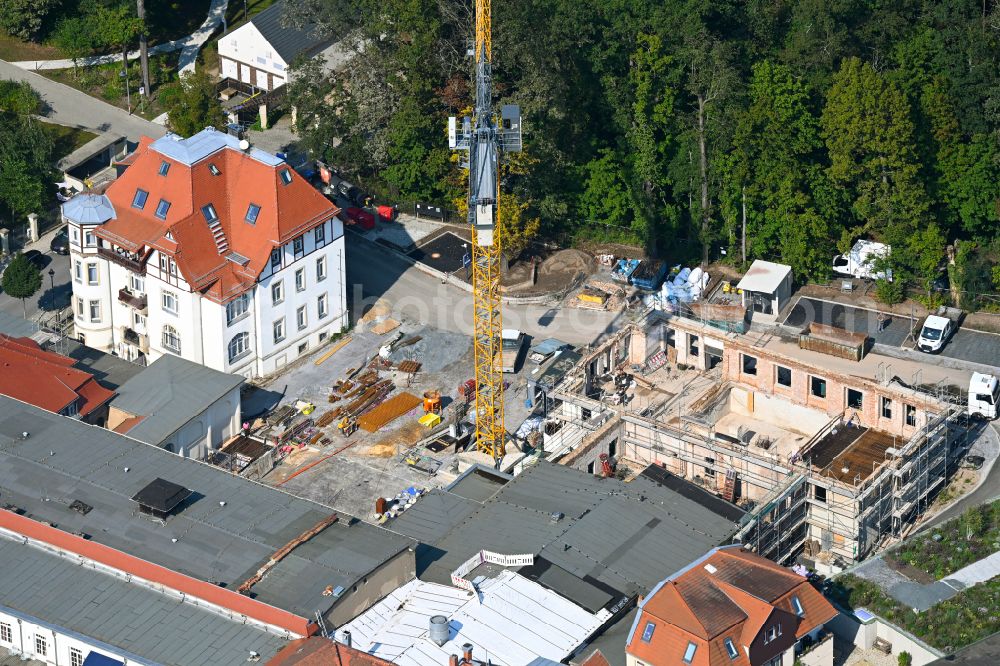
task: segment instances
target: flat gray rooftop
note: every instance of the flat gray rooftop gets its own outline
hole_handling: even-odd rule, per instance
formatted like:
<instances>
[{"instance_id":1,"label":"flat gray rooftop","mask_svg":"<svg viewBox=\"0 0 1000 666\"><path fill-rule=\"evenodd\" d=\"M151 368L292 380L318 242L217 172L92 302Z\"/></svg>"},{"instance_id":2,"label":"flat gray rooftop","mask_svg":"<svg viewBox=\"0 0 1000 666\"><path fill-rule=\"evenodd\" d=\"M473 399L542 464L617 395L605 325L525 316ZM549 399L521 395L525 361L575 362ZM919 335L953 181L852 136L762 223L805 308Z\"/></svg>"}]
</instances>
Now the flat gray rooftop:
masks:
<instances>
[{"instance_id":1,"label":"flat gray rooftop","mask_svg":"<svg viewBox=\"0 0 1000 666\"><path fill-rule=\"evenodd\" d=\"M0 607L91 638L152 662L167 665L204 666L245 664L250 651L257 651L265 662L287 644L286 639L187 603L180 603L177 599L85 566L40 548L0 537Z\"/></svg>"},{"instance_id":2,"label":"flat gray rooftop","mask_svg":"<svg viewBox=\"0 0 1000 666\"><path fill-rule=\"evenodd\" d=\"M392 529L426 542L417 549L417 574L424 580L448 583L451 572L482 548L506 554L535 554L537 563L520 571L585 607L596 601L598 590L613 596L631 596L650 589L666 575L683 567L713 547L725 542L735 531L744 512L697 487L674 477L641 475L630 482L600 478L560 465L541 461L513 479L489 499L481 503L444 490L432 491L388 525Z\"/></svg>"},{"instance_id":3,"label":"flat gray rooftop","mask_svg":"<svg viewBox=\"0 0 1000 666\"><path fill-rule=\"evenodd\" d=\"M35 520L46 521L65 531L86 534L90 539L204 581L215 581L232 590L256 572L278 550L334 512L329 508L103 429L44 411L0 395L0 505L13 504ZM296 549L253 587L253 596L266 603L309 618L332 607L335 597L321 595L326 585L349 588L390 559L414 545L410 539L340 513L338 521ZM182 485L194 493L163 523L141 515L131 497L157 477ZM93 508L85 514L68 508L75 499Z\"/></svg>"},{"instance_id":4,"label":"flat gray rooftop","mask_svg":"<svg viewBox=\"0 0 1000 666\"><path fill-rule=\"evenodd\" d=\"M178 430L243 383L244 377L221 372L170 354L166 354L121 385L112 403L114 407L133 415L146 417L127 432L129 436L147 443L158 444L167 440Z\"/></svg>"}]
</instances>

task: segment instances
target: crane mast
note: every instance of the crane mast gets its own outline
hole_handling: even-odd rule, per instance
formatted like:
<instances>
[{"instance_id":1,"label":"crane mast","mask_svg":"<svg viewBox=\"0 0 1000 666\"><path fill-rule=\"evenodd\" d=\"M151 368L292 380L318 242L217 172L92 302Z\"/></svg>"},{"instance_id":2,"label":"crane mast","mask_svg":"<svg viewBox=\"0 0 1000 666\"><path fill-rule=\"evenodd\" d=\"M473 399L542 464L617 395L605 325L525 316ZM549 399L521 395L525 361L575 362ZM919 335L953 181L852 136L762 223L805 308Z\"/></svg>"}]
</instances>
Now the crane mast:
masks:
<instances>
[{"instance_id":1,"label":"crane mast","mask_svg":"<svg viewBox=\"0 0 1000 666\"><path fill-rule=\"evenodd\" d=\"M473 340L476 389L475 398L475 432L477 448L491 456L498 467L504 454L505 438L501 339L502 321L500 274L502 239L496 228L499 188L499 160L503 152L513 152L521 150L520 111L516 104L502 107L498 126L492 98L491 41L491 0L475 0L475 104L472 118L463 118L460 130L454 117L449 119L449 145L452 149L467 151L469 174L468 214L472 232L471 266L474 308Z\"/></svg>"}]
</instances>

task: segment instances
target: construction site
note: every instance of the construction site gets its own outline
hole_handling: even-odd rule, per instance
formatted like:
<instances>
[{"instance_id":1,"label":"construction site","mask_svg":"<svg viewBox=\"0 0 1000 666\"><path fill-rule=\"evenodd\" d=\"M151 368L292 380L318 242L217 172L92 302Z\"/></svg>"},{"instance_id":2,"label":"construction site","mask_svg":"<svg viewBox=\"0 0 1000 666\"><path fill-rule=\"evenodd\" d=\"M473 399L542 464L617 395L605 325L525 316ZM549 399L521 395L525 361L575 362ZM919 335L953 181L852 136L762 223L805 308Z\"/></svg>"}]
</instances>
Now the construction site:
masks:
<instances>
[{"instance_id":1,"label":"construction site","mask_svg":"<svg viewBox=\"0 0 1000 666\"><path fill-rule=\"evenodd\" d=\"M878 547L909 532L954 471L978 428L955 401L970 372L881 355L869 349L851 351L852 336L835 330L794 331L774 326L739 332L727 323L653 309L640 323L633 323L582 357L546 395L547 415L541 430L555 432L534 455L596 473L607 473L608 461L629 469L653 464L709 490L749 512L736 538L763 555L781 562L801 553L820 570L835 571L872 554Z\"/></svg>"}]
</instances>

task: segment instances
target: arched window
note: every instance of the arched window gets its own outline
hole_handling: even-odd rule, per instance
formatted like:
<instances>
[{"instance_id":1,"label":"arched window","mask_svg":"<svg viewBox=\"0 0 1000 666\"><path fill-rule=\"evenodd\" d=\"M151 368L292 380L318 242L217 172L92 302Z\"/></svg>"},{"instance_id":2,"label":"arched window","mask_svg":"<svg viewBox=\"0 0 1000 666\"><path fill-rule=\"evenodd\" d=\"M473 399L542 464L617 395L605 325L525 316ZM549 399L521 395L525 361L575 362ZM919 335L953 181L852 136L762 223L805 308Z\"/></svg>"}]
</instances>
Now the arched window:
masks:
<instances>
[{"instance_id":1,"label":"arched window","mask_svg":"<svg viewBox=\"0 0 1000 666\"><path fill-rule=\"evenodd\" d=\"M162 343L164 347L179 354L181 349L181 342L180 337L176 329L169 325L163 327L162 339Z\"/></svg>"},{"instance_id":2,"label":"arched window","mask_svg":"<svg viewBox=\"0 0 1000 666\"><path fill-rule=\"evenodd\" d=\"M231 363L244 356L250 351L249 342L249 334L245 331L234 336L228 345L229 361Z\"/></svg>"}]
</instances>

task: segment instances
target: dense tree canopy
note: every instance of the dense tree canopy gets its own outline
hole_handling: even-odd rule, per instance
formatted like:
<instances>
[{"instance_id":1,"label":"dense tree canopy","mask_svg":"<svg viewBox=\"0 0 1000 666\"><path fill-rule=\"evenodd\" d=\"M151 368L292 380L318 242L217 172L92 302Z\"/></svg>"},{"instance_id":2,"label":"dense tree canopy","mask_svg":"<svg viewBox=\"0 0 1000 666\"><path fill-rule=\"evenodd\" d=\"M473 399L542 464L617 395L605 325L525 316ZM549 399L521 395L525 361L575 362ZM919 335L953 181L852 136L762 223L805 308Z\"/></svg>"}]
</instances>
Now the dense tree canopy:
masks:
<instances>
[{"instance_id":1,"label":"dense tree canopy","mask_svg":"<svg viewBox=\"0 0 1000 666\"><path fill-rule=\"evenodd\" d=\"M1000 2L947 0L772 0L520 0L494 3L494 81L499 103L518 102L525 115L525 167L505 176L503 186L544 237L621 240L638 243L670 260L728 257L777 259L791 263L800 279L828 278L831 255L862 235L893 244L892 267L909 284L927 289L943 264L946 244L971 240L993 259L1000 251ZM465 51L471 40L472 20L469 0L310 0L296 4L296 20L343 39L359 52L354 66L336 77L315 77L292 92L310 120L299 125L310 146L336 165L389 196L449 203L462 194L460 167L446 152L444 128L447 116L469 113L471 67Z\"/></svg>"},{"instance_id":2,"label":"dense tree canopy","mask_svg":"<svg viewBox=\"0 0 1000 666\"><path fill-rule=\"evenodd\" d=\"M33 116L42 109L42 103L36 92L25 82L0 81L0 214L0 219L6 226L23 221L25 215L32 212L40 212L54 190L51 186L52 178L52 142L40 125L40 121Z\"/></svg>"}]
</instances>

